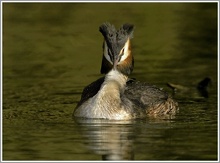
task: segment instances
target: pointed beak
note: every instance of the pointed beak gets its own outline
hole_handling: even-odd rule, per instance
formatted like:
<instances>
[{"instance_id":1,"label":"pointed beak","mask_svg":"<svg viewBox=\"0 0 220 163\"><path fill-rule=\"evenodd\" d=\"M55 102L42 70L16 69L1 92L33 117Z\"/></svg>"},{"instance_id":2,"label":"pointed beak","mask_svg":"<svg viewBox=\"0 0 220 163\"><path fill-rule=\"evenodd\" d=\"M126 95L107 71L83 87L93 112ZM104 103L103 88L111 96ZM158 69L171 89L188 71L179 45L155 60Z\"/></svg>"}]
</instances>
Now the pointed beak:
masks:
<instances>
[{"instance_id":1,"label":"pointed beak","mask_svg":"<svg viewBox=\"0 0 220 163\"><path fill-rule=\"evenodd\" d=\"M114 55L113 62L113 69L116 70L117 68L117 64L118 66L119 59L118 55Z\"/></svg>"}]
</instances>

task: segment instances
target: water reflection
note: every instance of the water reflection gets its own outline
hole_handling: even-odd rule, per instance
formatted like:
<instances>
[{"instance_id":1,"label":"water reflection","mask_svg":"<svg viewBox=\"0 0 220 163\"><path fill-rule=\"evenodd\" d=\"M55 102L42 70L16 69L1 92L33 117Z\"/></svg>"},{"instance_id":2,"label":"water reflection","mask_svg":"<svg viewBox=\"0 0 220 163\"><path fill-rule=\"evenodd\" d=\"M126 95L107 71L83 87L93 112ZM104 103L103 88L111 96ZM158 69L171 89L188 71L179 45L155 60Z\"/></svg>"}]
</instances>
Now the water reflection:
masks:
<instances>
[{"instance_id":1,"label":"water reflection","mask_svg":"<svg viewBox=\"0 0 220 163\"><path fill-rule=\"evenodd\" d=\"M134 143L137 136L141 137L141 130L146 130L142 127L148 127L146 126L151 125L149 119L141 120L136 120L118 121L98 119L92 119L74 118L78 126L78 129L80 133L86 141L87 148L97 155L101 155L102 160L135 160L135 150ZM171 121L164 120L160 119L160 120L153 119L153 123L160 123L163 125L166 123L170 123ZM144 135L145 138L151 135ZM144 148L148 148L147 146ZM150 134L150 132L147 133Z\"/></svg>"},{"instance_id":2,"label":"water reflection","mask_svg":"<svg viewBox=\"0 0 220 163\"><path fill-rule=\"evenodd\" d=\"M134 133L133 129L132 121L119 121L101 120L83 119L79 118L81 119L75 119L79 126L78 129L79 127L80 132L86 141L87 147L91 150L96 154L101 155L103 160L132 160L134 159L133 148L132 150L133 143L133 139Z\"/></svg>"}]
</instances>

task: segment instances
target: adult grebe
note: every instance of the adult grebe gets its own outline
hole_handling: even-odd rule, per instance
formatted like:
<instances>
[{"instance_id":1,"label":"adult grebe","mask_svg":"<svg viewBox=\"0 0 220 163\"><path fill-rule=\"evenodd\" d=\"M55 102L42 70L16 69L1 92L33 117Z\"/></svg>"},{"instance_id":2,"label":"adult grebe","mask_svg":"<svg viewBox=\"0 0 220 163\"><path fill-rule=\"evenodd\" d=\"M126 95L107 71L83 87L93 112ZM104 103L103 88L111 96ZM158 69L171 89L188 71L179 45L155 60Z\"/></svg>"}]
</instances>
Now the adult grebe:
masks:
<instances>
[{"instance_id":1,"label":"adult grebe","mask_svg":"<svg viewBox=\"0 0 220 163\"><path fill-rule=\"evenodd\" d=\"M86 87L84 89L80 100L74 111L73 116L77 117L92 118L100 118L116 120L125 120L139 118L143 118L149 116L158 117L171 116L175 115L178 110L178 103L168 96L168 94L155 86L137 81L128 79L128 75L133 71L134 60L131 54L131 50L130 39L132 38L134 25L129 24L125 24L117 31L114 26L108 23L103 23L99 29L104 37L103 50L103 57L102 62L101 73L107 74L105 76L95 81Z\"/></svg>"}]
</instances>

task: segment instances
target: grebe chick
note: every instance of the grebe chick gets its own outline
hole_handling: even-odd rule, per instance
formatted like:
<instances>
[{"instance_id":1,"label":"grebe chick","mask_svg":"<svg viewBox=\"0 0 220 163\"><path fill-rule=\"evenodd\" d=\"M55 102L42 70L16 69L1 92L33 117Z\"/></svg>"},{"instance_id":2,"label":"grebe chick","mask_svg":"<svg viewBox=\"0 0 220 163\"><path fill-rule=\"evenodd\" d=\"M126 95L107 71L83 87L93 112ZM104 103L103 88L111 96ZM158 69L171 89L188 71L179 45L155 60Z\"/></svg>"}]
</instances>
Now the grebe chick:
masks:
<instances>
[{"instance_id":1,"label":"grebe chick","mask_svg":"<svg viewBox=\"0 0 220 163\"><path fill-rule=\"evenodd\" d=\"M98 28L104 37L103 50L103 56L102 60L101 73L105 74L105 76L95 81L86 87L84 89L81 98L74 111L73 115L74 117L95 118L100 118L116 120L123 120L139 118L143 118L148 116L152 117L164 117L171 116L175 115L178 110L178 104L173 99L168 96L168 94L155 86L137 81L129 79L128 76L133 70L134 62L133 56L131 54L131 45L130 40L133 36L133 30L134 26L130 24L125 24L117 31L114 26L108 23L105 23Z\"/></svg>"}]
</instances>

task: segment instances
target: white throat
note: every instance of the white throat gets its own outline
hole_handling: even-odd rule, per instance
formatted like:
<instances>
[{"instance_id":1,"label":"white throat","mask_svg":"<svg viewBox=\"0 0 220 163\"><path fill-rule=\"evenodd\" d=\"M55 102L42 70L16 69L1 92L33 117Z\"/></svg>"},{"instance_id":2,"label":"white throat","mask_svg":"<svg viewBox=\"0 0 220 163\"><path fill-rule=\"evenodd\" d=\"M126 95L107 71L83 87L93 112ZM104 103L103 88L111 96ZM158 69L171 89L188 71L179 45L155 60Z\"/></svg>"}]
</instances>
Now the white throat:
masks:
<instances>
[{"instance_id":1,"label":"white throat","mask_svg":"<svg viewBox=\"0 0 220 163\"><path fill-rule=\"evenodd\" d=\"M119 89L123 88L125 85L128 78L126 75L124 75L116 70L112 70L106 75L105 79L104 84L107 84L111 82L116 83L117 83L118 86L120 86Z\"/></svg>"}]
</instances>

